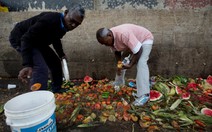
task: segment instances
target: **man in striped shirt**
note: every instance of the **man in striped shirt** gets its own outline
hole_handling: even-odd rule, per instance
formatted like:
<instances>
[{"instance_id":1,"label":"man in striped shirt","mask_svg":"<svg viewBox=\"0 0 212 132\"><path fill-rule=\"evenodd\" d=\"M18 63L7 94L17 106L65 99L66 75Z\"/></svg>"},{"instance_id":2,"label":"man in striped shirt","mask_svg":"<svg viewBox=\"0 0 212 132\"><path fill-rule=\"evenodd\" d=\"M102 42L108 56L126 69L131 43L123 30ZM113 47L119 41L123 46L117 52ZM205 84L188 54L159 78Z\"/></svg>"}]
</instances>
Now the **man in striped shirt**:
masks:
<instances>
[{"instance_id":1,"label":"man in striped shirt","mask_svg":"<svg viewBox=\"0 0 212 132\"><path fill-rule=\"evenodd\" d=\"M150 88L149 79L149 69L147 63L152 47L154 38L151 32L147 29L141 26L136 25L132 24L123 24L118 26L110 28L111 29L105 28L101 28L97 30L96 35L98 42L102 44L103 45L111 47L113 50L115 54L117 62L121 60L123 51L129 51L131 52L131 56L130 63L128 64L124 64L122 68L122 69L117 68L117 75L116 73L115 83L120 80L116 80L121 73L124 77L126 69L130 69L134 64L137 64L137 70L136 81L137 93L133 95L136 97L134 102L132 103L136 106L141 106L145 104L149 99ZM124 78L123 77L121 82L123 85L124 83Z\"/></svg>"}]
</instances>

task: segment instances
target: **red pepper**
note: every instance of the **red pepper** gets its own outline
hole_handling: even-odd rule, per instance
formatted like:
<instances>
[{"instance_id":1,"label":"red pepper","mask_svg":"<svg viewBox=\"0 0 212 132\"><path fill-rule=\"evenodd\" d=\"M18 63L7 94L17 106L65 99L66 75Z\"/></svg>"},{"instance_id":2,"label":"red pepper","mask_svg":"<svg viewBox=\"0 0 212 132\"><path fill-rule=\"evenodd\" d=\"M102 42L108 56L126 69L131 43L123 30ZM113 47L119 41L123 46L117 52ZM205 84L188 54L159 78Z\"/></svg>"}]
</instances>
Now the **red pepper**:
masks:
<instances>
[{"instance_id":1,"label":"red pepper","mask_svg":"<svg viewBox=\"0 0 212 132\"><path fill-rule=\"evenodd\" d=\"M202 127L205 127L206 126L203 122L199 120L195 120L195 123Z\"/></svg>"}]
</instances>

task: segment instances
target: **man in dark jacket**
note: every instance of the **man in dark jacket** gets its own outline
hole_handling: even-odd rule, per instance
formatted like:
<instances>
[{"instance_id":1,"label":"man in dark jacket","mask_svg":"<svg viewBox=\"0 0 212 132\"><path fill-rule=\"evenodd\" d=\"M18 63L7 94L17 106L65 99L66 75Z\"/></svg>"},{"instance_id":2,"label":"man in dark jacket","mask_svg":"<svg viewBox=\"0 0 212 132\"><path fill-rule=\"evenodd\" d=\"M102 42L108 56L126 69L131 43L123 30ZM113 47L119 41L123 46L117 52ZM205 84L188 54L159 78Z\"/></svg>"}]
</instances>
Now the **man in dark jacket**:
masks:
<instances>
[{"instance_id":1,"label":"man in dark jacket","mask_svg":"<svg viewBox=\"0 0 212 132\"><path fill-rule=\"evenodd\" d=\"M66 32L70 31L74 29L81 24L84 18L85 12L81 5L76 5L71 10L67 10L63 13L53 12L44 12L21 22L17 23L15 27L11 32L9 40L10 40L11 46L15 48L22 56L23 61L22 65L25 67L19 72L18 78L22 80L22 82L27 82L27 78L31 78L30 82L31 86L36 83L41 83L41 90L45 90L47 88L48 74L48 69L50 70L52 79L52 90L54 93L58 92L62 92L65 90L61 89L62 81L62 72L61 59L66 58L65 54L64 54L61 42L61 38L66 34ZM55 48L56 54L50 46L52 43L54 50Z\"/></svg>"}]
</instances>

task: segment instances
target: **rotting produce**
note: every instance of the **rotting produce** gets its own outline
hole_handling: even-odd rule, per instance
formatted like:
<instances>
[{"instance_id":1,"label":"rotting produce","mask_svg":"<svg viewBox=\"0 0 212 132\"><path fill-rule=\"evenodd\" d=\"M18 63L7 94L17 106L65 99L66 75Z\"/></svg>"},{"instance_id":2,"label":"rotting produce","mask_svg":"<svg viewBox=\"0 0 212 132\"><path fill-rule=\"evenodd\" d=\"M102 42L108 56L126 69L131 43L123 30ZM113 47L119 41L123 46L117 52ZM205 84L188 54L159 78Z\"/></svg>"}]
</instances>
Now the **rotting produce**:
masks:
<instances>
[{"instance_id":1,"label":"rotting produce","mask_svg":"<svg viewBox=\"0 0 212 132\"><path fill-rule=\"evenodd\" d=\"M155 130L160 131L161 128L166 129L181 130L185 129L198 130L205 130L212 125L212 77L210 74L206 79L200 78L196 78L194 79L181 76L175 76L167 79L160 76L153 76L155 84L151 87L150 100L144 107L136 107L130 104L134 99L131 92L136 92L136 89L125 85L120 86L120 90L116 91L110 80L106 79L98 80L93 80L91 77L87 76L82 80L73 80L63 83L63 88L67 88L71 89L62 94L55 94L56 102L56 119L59 126L64 126L91 127L97 126L108 121L112 122L121 121L131 121L135 123L139 123L140 127L153 131ZM132 81L130 78L127 82Z\"/></svg>"}]
</instances>

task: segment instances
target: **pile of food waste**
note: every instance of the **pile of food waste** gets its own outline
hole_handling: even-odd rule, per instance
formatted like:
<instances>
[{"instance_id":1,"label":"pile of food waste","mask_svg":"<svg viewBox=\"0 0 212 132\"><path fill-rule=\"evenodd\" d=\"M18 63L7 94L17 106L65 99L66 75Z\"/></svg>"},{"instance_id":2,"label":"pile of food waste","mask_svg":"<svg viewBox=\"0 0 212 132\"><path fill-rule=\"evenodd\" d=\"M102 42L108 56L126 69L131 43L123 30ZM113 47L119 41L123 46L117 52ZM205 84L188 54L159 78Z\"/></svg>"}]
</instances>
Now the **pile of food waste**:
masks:
<instances>
[{"instance_id":1,"label":"pile of food waste","mask_svg":"<svg viewBox=\"0 0 212 132\"><path fill-rule=\"evenodd\" d=\"M168 129L181 130L185 129L198 130L205 130L212 125L212 76L210 75L206 78L189 78L182 76L174 76L169 78L165 78L160 76L155 76L151 77L151 81L150 100L144 106L136 107L130 104L135 100L131 93L136 92L136 88L128 84L136 84L135 79L126 79L126 85L118 86L114 86L109 79L95 80L88 76L83 79L64 81L63 88L69 88L67 92L60 94L55 94L56 102L56 118L58 126L69 127L73 126L82 127L92 127L101 125L107 122L126 121L130 121L139 124L141 128L147 129L149 131L164 129Z\"/></svg>"}]
</instances>

